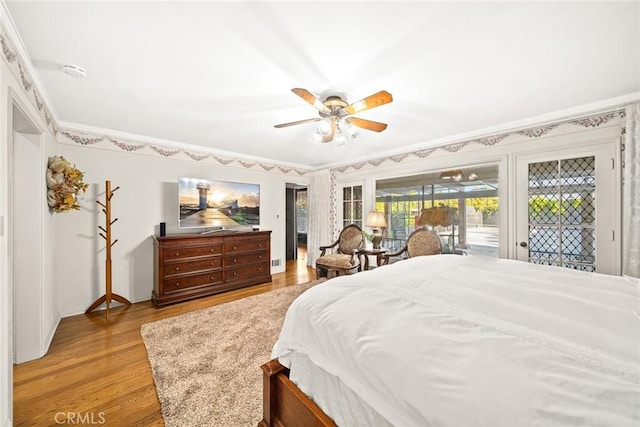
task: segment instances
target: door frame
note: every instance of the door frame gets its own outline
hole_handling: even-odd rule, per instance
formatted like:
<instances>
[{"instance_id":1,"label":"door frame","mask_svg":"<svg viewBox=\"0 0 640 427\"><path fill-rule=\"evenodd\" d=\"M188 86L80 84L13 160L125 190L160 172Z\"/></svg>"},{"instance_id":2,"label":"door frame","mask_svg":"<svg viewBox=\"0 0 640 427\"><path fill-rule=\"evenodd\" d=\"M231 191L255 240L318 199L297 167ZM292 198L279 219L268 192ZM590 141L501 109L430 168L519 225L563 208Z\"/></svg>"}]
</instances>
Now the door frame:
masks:
<instances>
[{"instance_id":1,"label":"door frame","mask_svg":"<svg viewBox=\"0 0 640 427\"><path fill-rule=\"evenodd\" d=\"M621 275L621 232L622 226L621 215L622 187L621 183L620 150L620 137L601 140L574 146L566 146L554 149L516 155L514 161L515 170L514 183L515 198L513 238L510 244L511 250L511 258L523 260L528 258L528 245L525 249L519 246L520 241L528 241L528 163L595 156L596 166L596 266L604 253L606 258L598 272L608 274ZM602 240L611 242L608 246L611 250L604 251L597 248L602 248ZM603 189L603 184L607 189L610 185L609 191ZM603 194L609 195L603 198ZM610 221L605 220L610 217Z\"/></svg>"}]
</instances>

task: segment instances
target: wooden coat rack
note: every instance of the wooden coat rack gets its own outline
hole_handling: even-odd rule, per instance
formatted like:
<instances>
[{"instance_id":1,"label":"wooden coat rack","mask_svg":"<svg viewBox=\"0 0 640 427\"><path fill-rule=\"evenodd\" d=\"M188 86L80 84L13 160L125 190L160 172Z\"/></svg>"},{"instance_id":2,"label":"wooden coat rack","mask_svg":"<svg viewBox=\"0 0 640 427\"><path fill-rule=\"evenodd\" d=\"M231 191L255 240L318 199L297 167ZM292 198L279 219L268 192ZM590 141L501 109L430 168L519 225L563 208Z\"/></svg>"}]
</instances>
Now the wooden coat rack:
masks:
<instances>
[{"instance_id":1,"label":"wooden coat rack","mask_svg":"<svg viewBox=\"0 0 640 427\"><path fill-rule=\"evenodd\" d=\"M102 207L106 217L105 227L97 226L101 231L100 235L106 240L106 260L105 264L106 276L106 293L94 302L85 312L87 314L94 310L104 303L106 304L106 319L109 319L110 302L114 300L126 305L131 305L131 302L119 295L112 292L112 271L111 248L118 240L111 240L111 225L119 219L111 220L111 199L113 195L120 187L111 190L111 182L107 180L106 182L105 203L95 201Z\"/></svg>"}]
</instances>

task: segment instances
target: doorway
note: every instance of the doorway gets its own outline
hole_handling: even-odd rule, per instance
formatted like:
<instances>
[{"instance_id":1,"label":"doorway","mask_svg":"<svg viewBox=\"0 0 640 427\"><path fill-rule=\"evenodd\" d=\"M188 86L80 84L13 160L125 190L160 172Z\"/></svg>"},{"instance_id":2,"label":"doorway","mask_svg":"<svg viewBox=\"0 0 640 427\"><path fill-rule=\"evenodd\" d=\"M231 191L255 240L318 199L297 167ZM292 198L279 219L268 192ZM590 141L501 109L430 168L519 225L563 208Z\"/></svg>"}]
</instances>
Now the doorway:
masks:
<instances>
[{"instance_id":1,"label":"doorway","mask_svg":"<svg viewBox=\"0 0 640 427\"><path fill-rule=\"evenodd\" d=\"M12 104L12 113L11 120L12 128L9 152L9 175L10 185L8 221L9 288L12 301L11 306L12 314L10 334L12 338L14 363L21 363L41 357L45 354L48 331L45 331L45 319L52 315L50 307L44 307L44 301L53 301L53 295L45 295L43 268L43 217L45 210L45 184L43 166L43 148L42 135L23 112L16 104Z\"/></svg>"},{"instance_id":2,"label":"doorway","mask_svg":"<svg viewBox=\"0 0 640 427\"><path fill-rule=\"evenodd\" d=\"M307 214L308 209L307 198L307 188L296 184L287 183L286 188L286 261L294 260L303 261L306 263L308 219Z\"/></svg>"}]
</instances>

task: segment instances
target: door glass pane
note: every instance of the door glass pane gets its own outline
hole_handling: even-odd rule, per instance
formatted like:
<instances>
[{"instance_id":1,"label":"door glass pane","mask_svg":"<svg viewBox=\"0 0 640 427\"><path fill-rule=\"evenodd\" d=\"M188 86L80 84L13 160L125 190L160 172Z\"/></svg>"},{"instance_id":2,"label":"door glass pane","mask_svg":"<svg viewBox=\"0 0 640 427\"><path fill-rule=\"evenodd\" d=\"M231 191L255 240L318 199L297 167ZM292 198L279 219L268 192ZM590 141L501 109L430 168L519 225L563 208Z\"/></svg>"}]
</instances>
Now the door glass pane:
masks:
<instances>
[{"instance_id":1,"label":"door glass pane","mask_svg":"<svg viewBox=\"0 0 640 427\"><path fill-rule=\"evenodd\" d=\"M351 205L351 201L347 201L343 202L343 219L346 221L351 221L352 217Z\"/></svg>"},{"instance_id":2,"label":"door glass pane","mask_svg":"<svg viewBox=\"0 0 640 427\"><path fill-rule=\"evenodd\" d=\"M352 219L355 221L361 221L362 217L362 201L354 201L353 204L353 210Z\"/></svg>"},{"instance_id":3,"label":"door glass pane","mask_svg":"<svg viewBox=\"0 0 640 427\"><path fill-rule=\"evenodd\" d=\"M343 190L343 199L344 201L348 201L352 200L351 193L352 193L351 189L353 189L350 187L344 187Z\"/></svg>"},{"instance_id":4,"label":"door glass pane","mask_svg":"<svg viewBox=\"0 0 640 427\"><path fill-rule=\"evenodd\" d=\"M595 156L588 157L533 163L529 164L529 262L560 266L595 272Z\"/></svg>"},{"instance_id":5,"label":"door glass pane","mask_svg":"<svg viewBox=\"0 0 640 427\"><path fill-rule=\"evenodd\" d=\"M531 262L547 264L552 261L556 265L560 261L559 248L560 239L558 227L546 227L530 226L529 233L529 238L530 258Z\"/></svg>"},{"instance_id":6,"label":"door glass pane","mask_svg":"<svg viewBox=\"0 0 640 427\"><path fill-rule=\"evenodd\" d=\"M362 186L354 186L353 189L353 200L357 200L361 201L362 199Z\"/></svg>"}]
</instances>

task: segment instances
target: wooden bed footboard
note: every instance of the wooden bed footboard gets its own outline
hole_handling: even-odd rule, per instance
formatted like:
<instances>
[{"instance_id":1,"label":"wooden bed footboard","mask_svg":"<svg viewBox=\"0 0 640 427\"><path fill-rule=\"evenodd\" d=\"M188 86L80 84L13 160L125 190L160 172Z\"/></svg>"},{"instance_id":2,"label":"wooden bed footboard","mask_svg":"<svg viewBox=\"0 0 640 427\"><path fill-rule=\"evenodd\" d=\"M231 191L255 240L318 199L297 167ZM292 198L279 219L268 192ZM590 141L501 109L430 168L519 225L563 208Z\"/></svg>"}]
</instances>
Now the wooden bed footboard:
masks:
<instances>
[{"instance_id":1,"label":"wooden bed footboard","mask_svg":"<svg viewBox=\"0 0 640 427\"><path fill-rule=\"evenodd\" d=\"M261 366L263 373L263 420L259 423L259 427L323 427L336 426L333 420L327 415L289 379L289 370L279 363L277 359L273 359Z\"/></svg>"}]
</instances>

